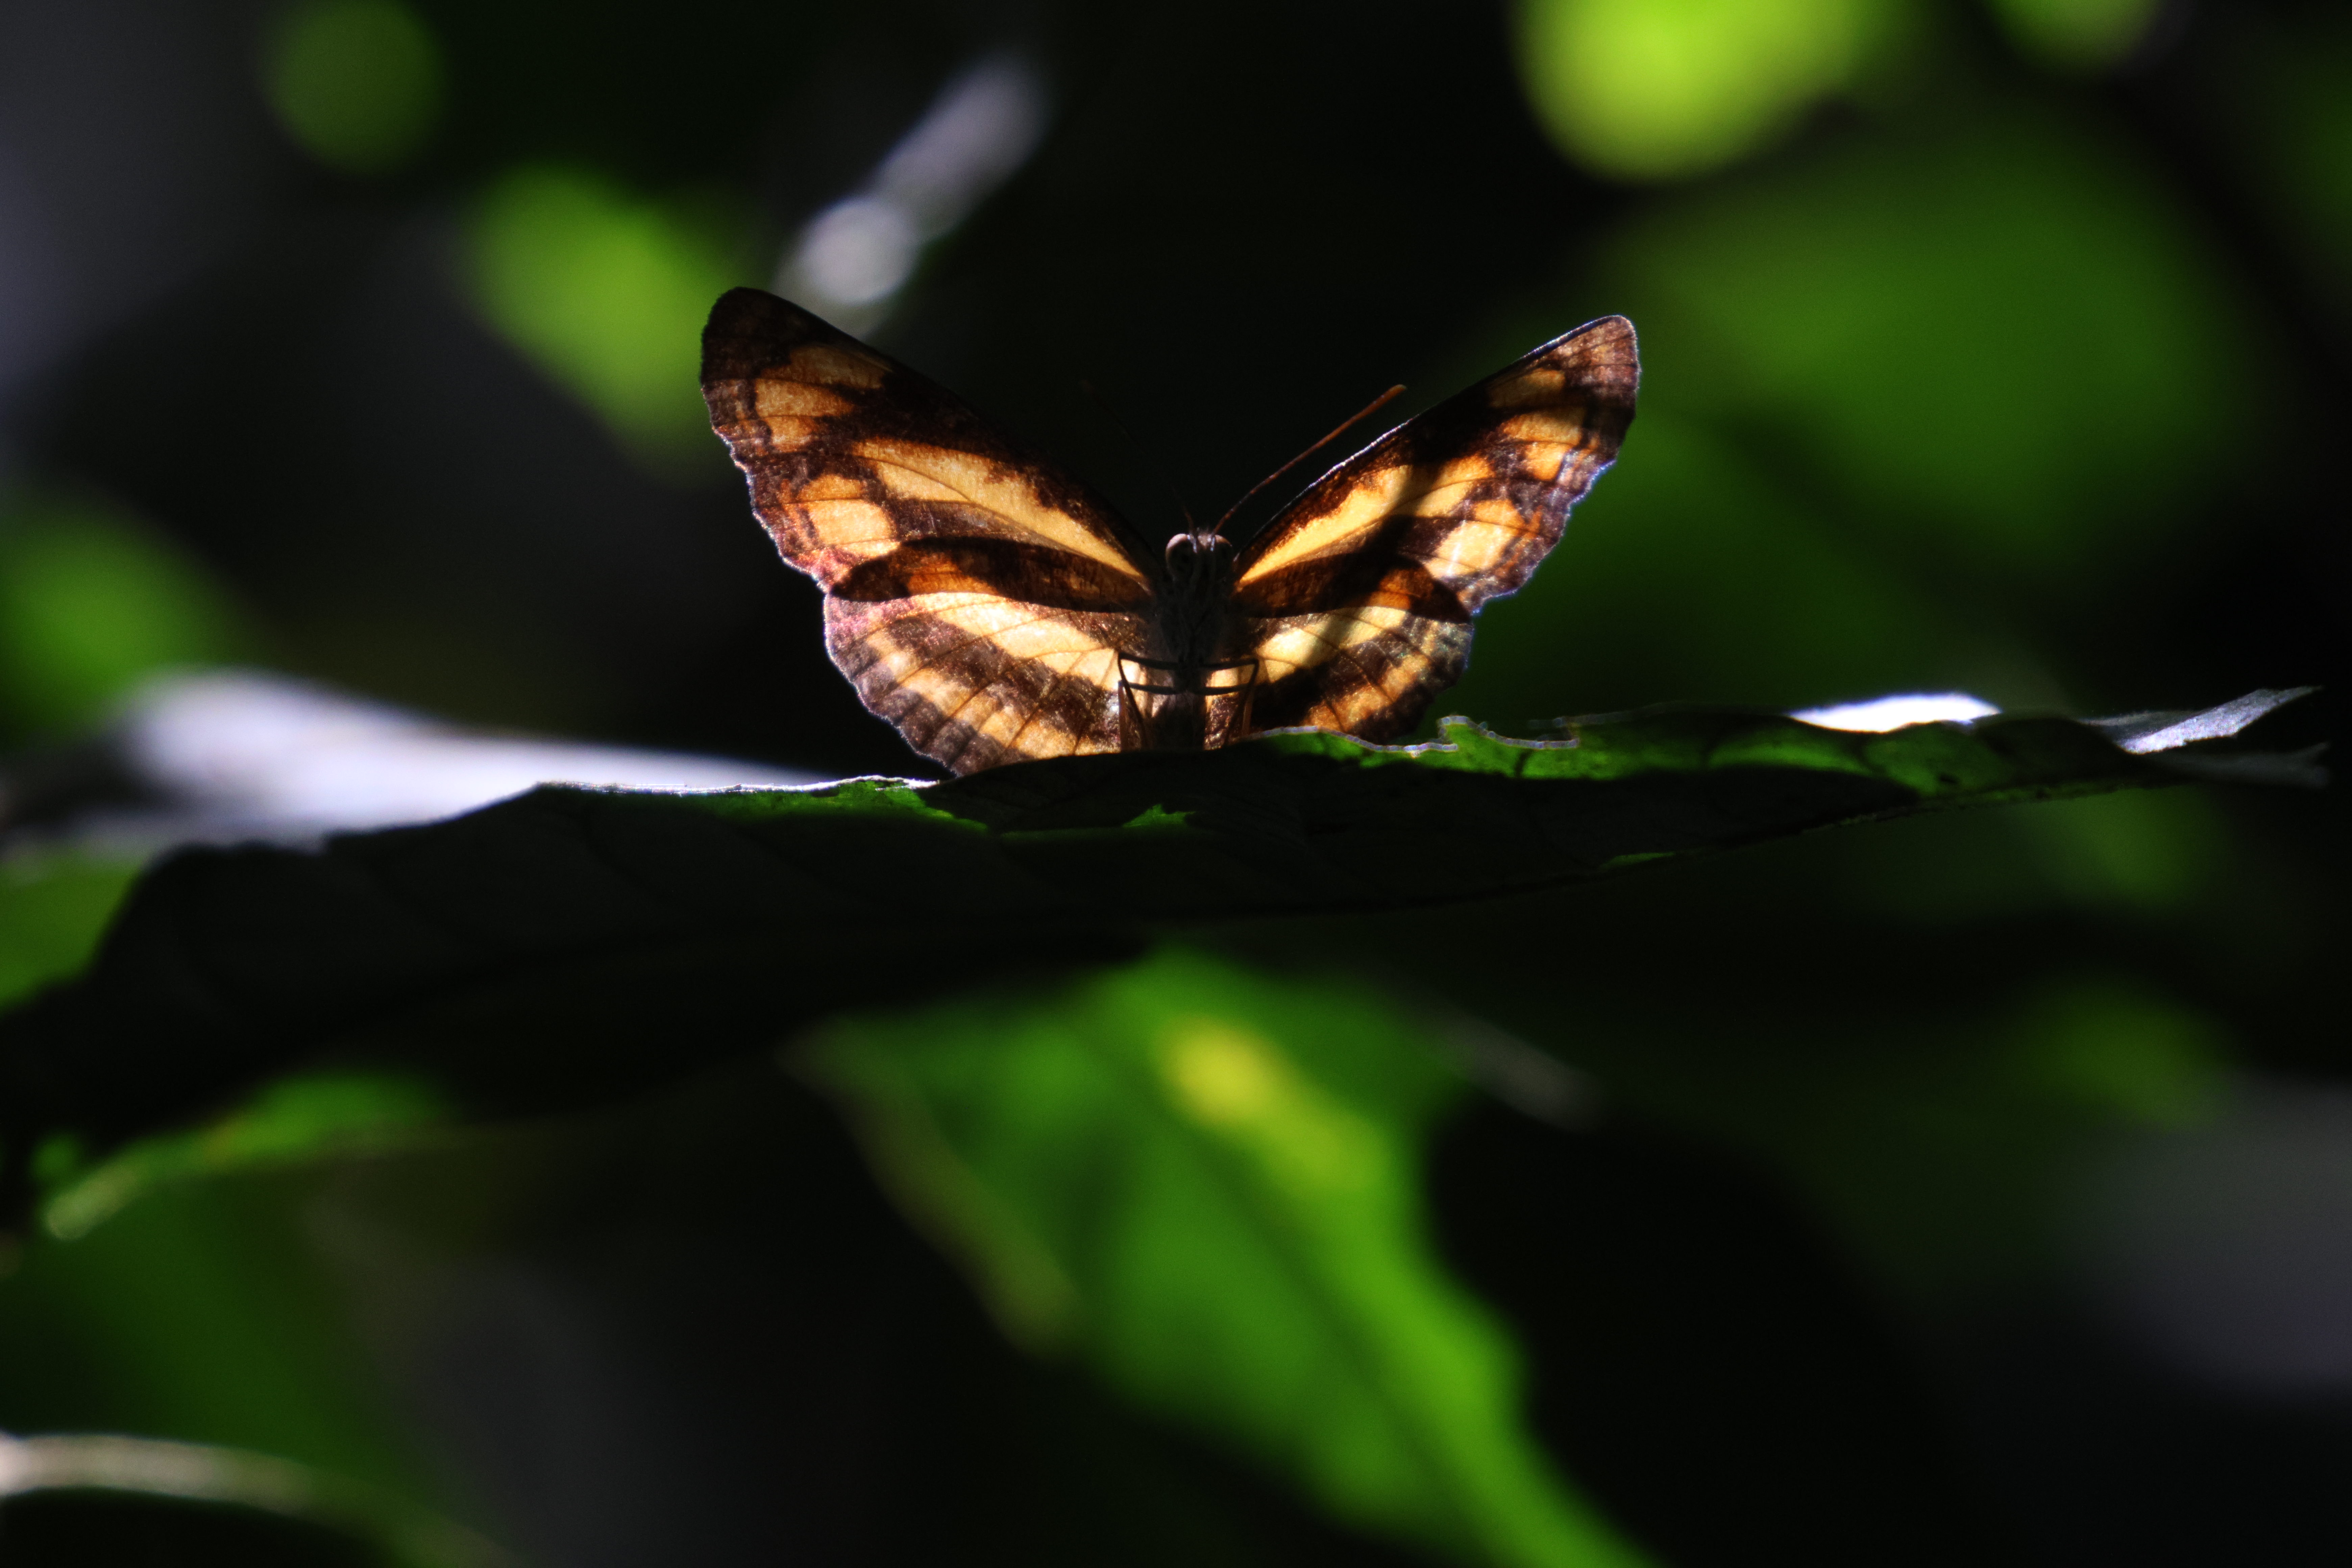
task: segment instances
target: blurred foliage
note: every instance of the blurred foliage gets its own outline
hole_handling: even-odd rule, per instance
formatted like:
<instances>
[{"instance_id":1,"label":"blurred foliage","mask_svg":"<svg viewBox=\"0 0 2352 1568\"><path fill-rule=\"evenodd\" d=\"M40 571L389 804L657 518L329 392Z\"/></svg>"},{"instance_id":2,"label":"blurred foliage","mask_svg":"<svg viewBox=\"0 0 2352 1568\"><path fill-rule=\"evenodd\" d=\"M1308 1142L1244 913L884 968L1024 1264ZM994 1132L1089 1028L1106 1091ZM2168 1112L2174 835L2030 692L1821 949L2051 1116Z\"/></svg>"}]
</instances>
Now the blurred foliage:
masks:
<instances>
[{"instance_id":1,"label":"blurred foliage","mask_svg":"<svg viewBox=\"0 0 2352 1568\"><path fill-rule=\"evenodd\" d=\"M1534 106L1568 155L1606 175L1662 181L1701 174L1745 155L1788 133L1822 98L1854 83L1902 16L1899 0L1520 0L1519 59Z\"/></svg>"},{"instance_id":2,"label":"blurred foliage","mask_svg":"<svg viewBox=\"0 0 2352 1568\"><path fill-rule=\"evenodd\" d=\"M355 174L375 174L392 170L415 157L429 136L441 110L445 86L438 47L421 18L397 0L304 0L281 13L269 43L265 79L272 108L287 131L303 149L330 167Z\"/></svg>"},{"instance_id":3,"label":"blurred foliage","mask_svg":"<svg viewBox=\"0 0 2352 1568\"><path fill-rule=\"evenodd\" d=\"M2242 132L2254 146L2263 196L2282 210L2307 257L2315 282L2342 316L2352 320L2352 26L2336 16L2315 37L2269 41L2273 55L2237 85L2250 100L2248 122Z\"/></svg>"},{"instance_id":4,"label":"blurred foliage","mask_svg":"<svg viewBox=\"0 0 2352 1568\"><path fill-rule=\"evenodd\" d=\"M2111 983L2066 989L2043 999L2031 1016L2021 1064L2053 1089L2126 1123L2168 1128L2194 1124L2219 1113L2229 1087L2227 1052L2214 1022L2168 1002Z\"/></svg>"},{"instance_id":5,"label":"blurred foliage","mask_svg":"<svg viewBox=\"0 0 2352 1568\"><path fill-rule=\"evenodd\" d=\"M1672 1564L2341 1562L2339 1385L2282 1398L2191 1385L2074 1284L2083 1193L2122 1157L2347 1067L2339 1023L2347 835L2328 796L2144 789L1681 857L1876 810L2128 781L2067 772L2000 724L1946 749L1714 710L1530 750L1471 726L1412 763L1286 742L1217 777L1101 768L678 809L565 794L412 836L181 859L139 893L88 984L71 989L130 880L101 843L0 845L0 965L11 1159L37 1153L46 1207L0 1289L0 1427L134 1432L251 1447L488 1522L535 1561L1555 1562L1633 1552ZM0 115L0 340L11 498L0 513L0 740L53 745L98 722L150 671L275 651L313 674L489 720L868 773L919 767L824 661L812 595L773 564L694 396L696 331L723 286L771 277L785 237L866 182L945 81L1008 47L1054 84L1055 122L1031 164L926 254L879 341L1158 524L1160 487L1071 390L1105 384L1192 498L1232 494L1400 375L1435 397L1603 310L1638 321L1647 374L1633 437L1533 585L1483 616L1472 674L1442 705L1500 731L1678 699L1772 708L1962 686L2013 709L2093 712L2344 676L2342 441L2352 272L2352 33L2328 6L2071 0L1522 0L1500 11L1228 6L1175 12L622 0L324 0L263 7L133 1L2 21L31 136ZM165 1561L347 1562L314 1541L231 1544L11 1499L10 1558L61 1562L103 1540ZM866 1143L773 1060L780 1037ZM2333 709L2281 717L2293 746L2325 738ZM54 321L60 358L11 358Z\"/></svg>"},{"instance_id":6,"label":"blurred foliage","mask_svg":"<svg viewBox=\"0 0 2352 1568\"><path fill-rule=\"evenodd\" d=\"M1055 994L967 995L940 1009L844 1020L813 1045L813 1068L851 1097L881 1166L953 1247L971 1258L1009 1329L1032 1344L1076 1346L1116 1385L1145 1404L1229 1436L1300 1479L1343 1517L1429 1542L1454 1560L1510 1564L1629 1563L1641 1560L1565 1493L1518 1426L1515 1357L1495 1325L1442 1273L1423 1236L1415 1148L1453 1085L1423 1029L1353 985L1265 981L1197 956L1170 953Z\"/></svg>"},{"instance_id":7,"label":"blurred foliage","mask_svg":"<svg viewBox=\"0 0 2352 1568\"><path fill-rule=\"evenodd\" d=\"M1067 966L1140 940L1131 921L1304 910L1333 913L1548 884L1862 816L2163 782L2163 763L2127 756L2091 726L2034 719L1850 734L1755 712L1686 710L1580 723L1571 743L1509 742L1456 724L1449 746L1385 751L1327 734L1282 735L1216 753L1059 759L918 791L890 783L688 798L555 789L441 826L341 839L323 852L193 852L148 881L89 979L14 1016L4 1032L12 1149L33 1141L48 1236L63 1243L111 1235L226 1173L401 1147L457 1109L541 1112L624 1099L795 1026L815 1026L807 1067L850 1101L883 1177L973 1268L1007 1331L1036 1351L1074 1351L1117 1389L1292 1472L1345 1521L1418 1540L1466 1563L1569 1563L1640 1561L1561 1487L1522 1428L1509 1342L1448 1279L1426 1245L1414 1152L1461 1086L1437 1030L1360 981L1265 974L1181 951L1053 988L1003 989L1006 950L976 935L988 927ZM2171 1124L2200 1111L2209 1053L2157 1002L2085 994L2029 1016L2015 1058L1962 1047L1809 1084L1801 1069L1727 1108L1705 1095L1683 1111L1787 1160L1896 1276L1984 1267L1968 1224L1995 1217L1996 1246L2023 1237L2065 1131L2089 1119ZM870 939L902 908L953 905L974 928L924 971L918 989L952 999L888 1014L858 1004L888 985ZM2037 1129L2030 1158L2002 1147L1958 1220L1926 1224L1883 1135L1938 1176L1970 1164L1983 1127ZM280 1077L334 1039L379 1066ZM247 1108L184 1131L190 1110L241 1093ZM358 1476L313 1433L290 1451ZM773 953L806 967L779 988ZM1648 1067L1612 1074L1638 1092Z\"/></svg>"},{"instance_id":8,"label":"blurred foliage","mask_svg":"<svg viewBox=\"0 0 2352 1568\"><path fill-rule=\"evenodd\" d=\"M1783 141L1823 99L1870 87L1869 78L1894 70L1948 23L1936 7L1905 0L1518 0L1518 60L1534 107L1565 153L1599 174L1625 180L1665 181L1708 173ZM1994 16L2021 50L2060 69L2095 69L2116 65L2138 44L2161 14L2161 0L1991 0Z\"/></svg>"},{"instance_id":9,"label":"blurred foliage","mask_svg":"<svg viewBox=\"0 0 2352 1568\"><path fill-rule=\"evenodd\" d=\"M88 498L16 494L0 500L0 737L58 736L96 723L143 678L164 668L230 662L249 655L253 642L236 609L214 576L182 548L120 509Z\"/></svg>"},{"instance_id":10,"label":"blurred foliage","mask_svg":"<svg viewBox=\"0 0 2352 1568\"><path fill-rule=\"evenodd\" d=\"M2219 1113L2231 1094L2223 1031L2181 1002L2126 977L2061 971L2042 987L1996 1000L1978 995L1968 973L1950 974L1944 1004L1934 1011L1856 1023L1787 1018L1736 1043L1662 1034L1639 1043L1588 1046L1579 1054L1629 1096L1764 1155L1793 1176L1882 1287L1917 1302L1993 1304L2013 1299L2053 1267L2063 1240L2066 1194L2095 1149L2129 1132L2193 1124ZM1838 995L1832 975L1823 1000Z\"/></svg>"},{"instance_id":11,"label":"blurred foliage","mask_svg":"<svg viewBox=\"0 0 2352 1568\"><path fill-rule=\"evenodd\" d=\"M1898 533L1879 550L1930 571L1977 571L2090 590L2126 550L2144 559L2231 470L2263 424L2264 347L2179 214L2089 134L2030 119L1822 159L1657 216L1624 233L1604 268L1644 322L1654 412L1697 419L1759 440L1864 526ZM2215 400L2206 381L2177 374L2181 344L2221 343L2234 396Z\"/></svg>"},{"instance_id":12,"label":"blurred foliage","mask_svg":"<svg viewBox=\"0 0 2352 1568\"><path fill-rule=\"evenodd\" d=\"M2015 43L2032 57L2062 68L2091 70L2120 63L2162 17L2166 0L1992 0L1991 9Z\"/></svg>"},{"instance_id":13,"label":"blurred foliage","mask_svg":"<svg viewBox=\"0 0 2352 1568\"><path fill-rule=\"evenodd\" d=\"M1643 411L1617 471L1595 491L1559 554L1578 568L1545 575L1486 619L1473 671L1454 701L1502 718L1618 705L1670 692L1788 705L1905 688L1966 687L2009 706L2064 703L2068 694L2050 662L2092 604L2129 598L2160 573L2264 429L2267 349L2178 213L2093 137L2059 121L1984 118L1970 128L1808 157L1740 185L1662 203L1620 232L1598 270L1641 326L1646 374ZM2178 344L2225 343L2234 395L2215 400L2206 379L2177 373Z\"/></svg>"},{"instance_id":14,"label":"blurred foliage","mask_svg":"<svg viewBox=\"0 0 2352 1568\"><path fill-rule=\"evenodd\" d=\"M476 293L487 319L561 384L583 400L636 453L658 467L693 466L709 444L709 418L698 392L700 326L713 299L736 281L721 225L710 212L635 200L591 171L532 166L504 176L484 197L472 228Z\"/></svg>"},{"instance_id":15,"label":"blurred foliage","mask_svg":"<svg viewBox=\"0 0 2352 1568\"><path fill-rule=\"evenodd\" d=\"M313 1178L291 1173L158 1184L109 1223L71 1242L37 1233L28 1239L0 1298L0 1379L9 1391L12 1430L98 1429L159 1436L299 1458L333 1474L411 1496L431 1495L427 1469L397 1433L384 1389L371 1378L354 1347L337 1282L288 1213L287 1197Z\"/></svg>"},{"instance_id":16,"label":"blurred foliage","mask_svg":"<svg viewBox=\"0 0 2352 1568\"><path fill-rule=\"evenodd\" d=\"M365 1152L406 1142L415 1133L445 1119L448 1110L428 1086L405 1077L375 1073L331 1072L291 1075L266 1085L250 1105L197 1129L143 1141L94 1168L85 1169L70 1137L55 1140L34 1153L35 1173L52 1194L43 1205L42 1222L51 1234L68 1241L85 1235L159 1183L194 1178L223 1171Z\"/></svg>"},{"instance_id":17,"label":"blurred foliage","mask_svg":"<svg viewBox=\"0 0 2352 1568\"><path fill-rule=\"evenodd\" d=\"M134 862L66 855L18 855L0 859L0 1005L13 1005L46 984L65 979L85 966L139 868Z\"/></svg>"},{"instance_id":18,"label":"blurred foliage","mask_svg":"<svg viewBox=\"0 0 2352 1568\"><path fill-rule=\"evenodd\" d=\"M2027 850L2061 899L2082 905L2152 914L2187 910L2221 879L2230 857L2226 836L2209 805L2192 795L2166 797L2116 797L2065 805L2020 816L2013 826Z\"/></svg>"}]
</instances>

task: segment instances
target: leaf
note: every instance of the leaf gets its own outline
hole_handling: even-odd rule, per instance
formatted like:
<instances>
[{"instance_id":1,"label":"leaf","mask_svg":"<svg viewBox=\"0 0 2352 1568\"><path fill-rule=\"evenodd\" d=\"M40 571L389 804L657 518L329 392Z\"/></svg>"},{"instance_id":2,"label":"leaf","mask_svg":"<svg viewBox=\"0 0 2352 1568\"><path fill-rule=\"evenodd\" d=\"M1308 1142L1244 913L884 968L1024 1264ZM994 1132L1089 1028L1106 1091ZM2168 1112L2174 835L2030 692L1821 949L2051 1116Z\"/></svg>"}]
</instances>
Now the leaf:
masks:
<instances>
[{"instance_id":1,"label":"leaf","mask_svg":"<svg viewBox=\"0 0 2352 1568\"><path fill-rule=\"evenodd\" d=\"M1519 1419L1520 1372L1506 1334L1438 1266L1424 1232L1418 1158L1422 1132L1459 1085L1403 1016L1357 987L1265 981L1192 953L1166 952L1118 971L1060 988L992 991L930 1007L857 1016L824 1030L803 1060L850 1103L877 1163L910 1208L971 1263L1007 1328L1033 1346L1070 1348L1139 1404L1220 1433L1295 1476L1342 1518L1437 1547L1458 1560L1511 1565L1631 1564L1641 1560L1555 1478Z\"/></svg>"},{"instance_id":2,"label":"leaf","mask_svg":"<svg viewBox=\"0 0 2352 1568\"><path fill-rule=\"evenodd\" d=\"M290 1076L269 1083L253 1102L202 1128L142 1139L91 1169L75 1170L69 1143L54 1142L36 1152L36 1170L53 1194L44 1205L43 1222L52 1235L69 1241L87 1234L159 1182L262 1165L290 1163L333 1154L361 1154L399 1146L442 1120L446 1110L430 1087L394 1074L326 1071Z\"/></svg>"},{"instance_id":3,"label":"leaf","mask_svg":"<svg viewBox=\"0 0 2352 1568\"><path fill-rule=\"evenodd\" d=\"M2200 739L2188 754L2127 752L2093 726L2056 718L2007 718L1856 733L1746 710L1683 709L1570 722L1561 741L1510 741L1458 720L1432 745L1386 749L1318 731L1287 732L1216 753L1126 753L1009 766L938 786L862 779L818 789L680 794L549 788L441 824L336 838L316 853L257 847L184 852L145 877L86 975L0 1021L0 1124L22 1205L27 1152L52 1132L77 1133L91 1152L211 1109L326 1045L439 1077L459 1101L483 1110L537 1110L623 1096L882 995L909 1005L973 985L1134 956L1164 921L1376 910L1531 891L1659 858L1736 847L1820 826L1940 807L2074 795L2175 782L2214 742ZM2231 708L2227 724L2168 723L2177 734L2238 730L2294 693L2262 693Z\"/></svg>"},{"instance_id":4,"label":"leaf","mask_svg":"<svg viewBox=\"0 0 2352 1568\"><path fill-rule=\"evenodd\" d=\"M37 991L44 984L68 977L89 961L110 919L119 907L136 873L136 868L118 862L64 856L20 856L0 860L0 1007Z\"/></svg>"}]
</instances>

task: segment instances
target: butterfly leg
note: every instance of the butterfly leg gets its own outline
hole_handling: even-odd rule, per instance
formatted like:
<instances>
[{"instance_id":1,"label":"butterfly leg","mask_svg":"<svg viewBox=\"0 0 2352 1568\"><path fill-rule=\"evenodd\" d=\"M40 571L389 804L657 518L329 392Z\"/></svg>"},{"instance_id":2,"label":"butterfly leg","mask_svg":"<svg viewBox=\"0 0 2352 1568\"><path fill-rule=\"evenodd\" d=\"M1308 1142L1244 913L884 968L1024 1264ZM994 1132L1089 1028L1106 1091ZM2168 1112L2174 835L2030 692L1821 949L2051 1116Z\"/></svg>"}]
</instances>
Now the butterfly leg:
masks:
<instances>
[{"instance_id":1,"label":"butterfly leg","mask_svg":"<svg viewBox=\"0 0 2352 1568\"><path fill-rule=\"evenodd\" d=\"M1206 748L1209 700L1213 694L1203 672L1170 661L1136 655L1121 655L1119 678L1123 731L1132 726L1132 740L1123 732L1122 748L1198 751ZM1131 679L1125 670L1129 664L1139 667L1139 676Z\"/></svg>"},{"instance_id":2,"label":"butterfly leg","mask_svg":"<svg viewBox=\"0 0 2352 1568\"><path fill-rule=\"evenodd\" d=\"M1135 688L1122 675L1118 683L1121 715L1120 751L1146 750L1149 725L1137 697Z\"/></svg>"},{"instance_id":3,"label":"butterfly leg","mask_svg":"<svg viewBox=\"0 0 2352 1568\"><path fill-rule=\"evenodd\" d=\"M1237 714L1229 707L1227 722L1215 730L1212 746L1220 747L1247 737L1252 732L1255 693L1262 679L1262 662L1255 655L1209 665L1203 672L1202 690L1209 697L1238 697ZM1231 685L1214 686L1208 683L1215 671L1245 669L1246 677Z\"/></svg>"}]
</instances>

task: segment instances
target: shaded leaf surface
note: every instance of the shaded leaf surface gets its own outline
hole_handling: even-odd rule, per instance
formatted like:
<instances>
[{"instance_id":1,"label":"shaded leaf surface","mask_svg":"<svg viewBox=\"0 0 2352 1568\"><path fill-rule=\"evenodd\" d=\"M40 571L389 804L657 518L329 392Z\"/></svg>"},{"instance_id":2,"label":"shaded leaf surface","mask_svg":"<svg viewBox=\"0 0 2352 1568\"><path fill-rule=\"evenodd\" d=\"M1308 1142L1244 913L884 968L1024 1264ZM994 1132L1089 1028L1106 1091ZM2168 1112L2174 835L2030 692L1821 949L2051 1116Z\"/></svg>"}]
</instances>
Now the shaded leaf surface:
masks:
<instances>
[{"instance_id":1,"label":"shaded leaf surface","mask_svg":"<svg viewBox=\"0 0 2352 1568\"><path fill-rule=\"evenodd\" d=\"M682 795L550 787L443 824L338 838L315 854L268 848L188 851L144 879L86 975L0 1021L0 1089L12 1166L51 1131L74 1131L93 1150L215 1106L246 1086L327 1046L437 1073L462 1100L484 1110L537 1110L621 1095L884 994L909 1004L974 984L1133 955L1160 922L1376 910L1528 891L1652 859L1738 846L1813 827L1935 807L2053 797L2173 782L2173 756L2126 752L2091 724L2019 717L1858 734L1748 710L1688 709L1575 722L1562 742L1512 742L1454 721L1443 743L1391 750L1316 731L1282 734L1218 753L1089 756L1007 767L938 786L866 779L819 789ZM2221 729L2231 734L2284 697L2266 694Z\"/></svg>"}]
</instances>

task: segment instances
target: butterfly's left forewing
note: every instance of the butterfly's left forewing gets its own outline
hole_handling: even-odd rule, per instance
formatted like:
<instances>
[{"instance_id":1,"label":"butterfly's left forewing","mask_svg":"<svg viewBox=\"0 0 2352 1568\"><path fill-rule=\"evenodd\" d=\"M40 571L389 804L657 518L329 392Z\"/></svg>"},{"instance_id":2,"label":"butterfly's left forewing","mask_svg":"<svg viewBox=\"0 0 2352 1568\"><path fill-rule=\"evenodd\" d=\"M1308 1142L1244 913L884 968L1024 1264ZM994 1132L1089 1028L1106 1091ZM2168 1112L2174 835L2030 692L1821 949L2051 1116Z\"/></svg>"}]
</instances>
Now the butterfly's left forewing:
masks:
<instances>
[{"instance_id":1,"label":"butterfly's left forewing","mask_svg":"<svg viewBox=\"0 0 2352 1568\"><path fill-rule=\"evenodd\" d=\"M1026 758L1119 750L1118 653L1138 645L1154 593L1141 546L1106 504L1013 444L936 385L773 295L740 288L719 300L704 334L703 385L715 429L749 478L753 507L788 563L812 576L824 592L828 651L871 710L895 724L911 744L959 773Z\"/></svg>"},{"instance_id":2,"label":"butterfly's left forewing","mask_svg":"<svg viewBox=\"0 0 2352 1568\"><path fill-rule=\"evenodd\" d=\"M1392 431L1327 474L1251 540L1238 564L1228 652L1256 660L1250 724L1255 731L1307 724L1379 742L1405 731L1467 665L1473 616L1487 599L1519 589L1563 533L1569 510L1614 458L1633 415L1639 367L1632 323L1612 316L1576 330Z\"/></svg>"}]
</instances>

